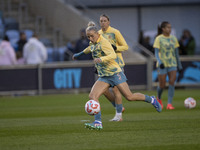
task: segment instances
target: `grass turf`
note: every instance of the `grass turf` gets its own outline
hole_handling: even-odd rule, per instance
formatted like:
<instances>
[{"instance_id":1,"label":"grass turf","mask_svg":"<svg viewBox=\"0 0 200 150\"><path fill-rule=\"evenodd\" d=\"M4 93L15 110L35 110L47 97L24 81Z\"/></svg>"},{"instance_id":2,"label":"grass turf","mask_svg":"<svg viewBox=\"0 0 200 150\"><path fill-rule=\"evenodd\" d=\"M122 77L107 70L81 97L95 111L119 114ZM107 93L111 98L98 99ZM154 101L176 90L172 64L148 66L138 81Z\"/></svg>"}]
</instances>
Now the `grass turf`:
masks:
<instances>
[{"instance_id":1,"label":"grass turf","mask_svg":"<svg viewBox=\"0 0 200 150\"><path fill-rule=\"evenodd\" d=\"M88 94L81 94L75 95L71 94L67 95L56 95L34 96L8 97L0 97L0 150L69 150L73 149L78 150L123 150L153 150L157 149L162 150L195 150L200 149L200 95L199 90L176 90L173 104L177 108L174 110L167 110L164 108L162 112L158 113L151 104L140 102L129 102L123 99L123 103L126 110L123 116L124 122L109 122L108 120L114 116L115 111L110 103L102 96L100 99L102 112L103 130L101 131L92 131L84 128L84 123L89 120L93 121L93 117L87 115L84 111L84 107L85 103L88 99ZM191 96L197 100L197 104L196 108L191 110L184 108L183 102L185 98ZM167 99L167 91L163 92L164 107L166 107ZM142 91L143 93L151 95L156 95L156 91Z\"/></svg>"}]
</instances>

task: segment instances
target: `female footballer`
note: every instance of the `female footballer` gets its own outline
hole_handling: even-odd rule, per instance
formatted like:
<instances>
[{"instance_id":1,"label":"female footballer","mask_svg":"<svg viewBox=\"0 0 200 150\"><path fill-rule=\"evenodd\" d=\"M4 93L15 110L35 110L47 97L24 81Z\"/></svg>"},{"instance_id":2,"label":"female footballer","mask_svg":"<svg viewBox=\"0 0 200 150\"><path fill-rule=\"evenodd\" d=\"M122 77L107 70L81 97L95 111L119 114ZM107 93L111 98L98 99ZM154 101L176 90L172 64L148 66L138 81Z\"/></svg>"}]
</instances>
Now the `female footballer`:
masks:
<instances>
[{"instance_id":1,"label":"female footballer","mask_svg":"<svg viewBox=\"0 0 200 150\"><path fill-rule=\"evenodd\" d=\"M123 71L123 69L125 65L122 55L122 52L128 50L128 46L120 31L110 26L110 18L106 15L104 14L100 16L100 22L101 30L99 30L99 34L100 34L110 42L117 56L116 60L121 68ZM122 97L120 92L116 86L115 86L112 88L113 94L108 89L104 94L109 101L110 99L110 101L116 109L116 113L113 119L109 120L112 121L122 121L122 111L124 111L124 107L122 105Z\"/></svg>"},{"instance_id":2,"label":"female footballer","mask_svg":"<svg viewBox=\"0 0 200 150\"><path fill-rule=\"evenodd\" d=\"M97 29L96 26L88 26L86 30L86 34L91 43L90 47L89 47L83 51L86 54L90 52L92 53L92 57L93 57L96 69L97 69L99 78L98 79L94 84L91 90L89 95L89 99L91 99L95 100L99 103L99 97L106 92L110 86L112 87L116 86L123 95L128 101L144 101L150 103L155 107L158 112L161 112L162 110L161 106L154 96L150 97L150 96L139 93L135 93L133 94L130 90L128 85L126 81L126 77L121 69L119 65L115 60L117 56L112 47L109 41L105 39L102 35L99 34ZM86 128L99 130L103 128L101 118L101 110L99 113L94 116L96 120L92 123L85 123Z\"/></svg>"},{"instance_id":3,"label":"female footballer","mask_svg":"<svg viewBox=\"0 0 200 150\"><path fill-rule=\"evenodd\" d=\"M158 100L162 107L163 109L163 106L161 98L164 87L165 89L166 79L167 74L169 78L168 98L168 103L166 108L171 110L174 109L175 109L172 105L173 98L174 94L174 84L176 79L176 75L177 69L180 70L182 70L182 66L180 61L179 58L179 54L178 50L179 44L176 37L172 35L170 35L171 31L171 24L168 22L165 21L161 23L161 24L158 28L158 34L154 42L154 44L153 46L155 50L155 56L157 60L157 65L158 75L159 85L157 89L157 92Z\"/></svg>"},{"instance_id":4,"label":"female footballer","mask_svg":"<svg viewBox=\"0 0 200 150\"><path fill-rule=\"evenodd\" d=\"M125 65L122 55L122 52L126 50L128 50L128 46L126 42L120 32L116 29L110 26L110 20L108 16L104 14L100 16L100 22L101 30L98 31L99 33L100 34L109 41L115 51L115 52L117 55L116 61L122 69L122 71ZM122 121L122 112L125 110L122 104L122 97L120 92L116 86L115 85L112 89L112 93L109 89L105 91L104 95L112 104L115 108L116 109L116 113L113 119L109 120L112 121ZM89 22L89 25L94 26L95 26L95 23L93 22ZM85 53L80 53L80 55L78 53L78 57L79 56ZM76 54L75 56L77 56Z\"/></svg>"}]
</instances>

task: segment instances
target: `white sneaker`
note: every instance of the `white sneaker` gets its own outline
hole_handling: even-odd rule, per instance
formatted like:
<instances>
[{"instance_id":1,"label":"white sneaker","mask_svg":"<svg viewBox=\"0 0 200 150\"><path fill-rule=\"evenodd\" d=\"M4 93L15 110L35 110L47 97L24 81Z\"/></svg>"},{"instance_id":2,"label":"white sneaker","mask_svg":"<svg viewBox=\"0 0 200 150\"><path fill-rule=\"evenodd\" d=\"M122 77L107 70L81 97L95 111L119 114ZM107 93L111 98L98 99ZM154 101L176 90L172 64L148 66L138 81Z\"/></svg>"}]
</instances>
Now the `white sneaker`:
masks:
<instances>
[{"instance_id":1,"label":"white sneaker","mask_svg":"<svg viewBox=\"0 0 200 150\"><path fill-rule=\"evenodd\" d=\"M122 117L122 115L118 115L116 114L113 119L112 119L108 121L113 121L118 122L123 120Z\"/></svg>"}]
</instances>

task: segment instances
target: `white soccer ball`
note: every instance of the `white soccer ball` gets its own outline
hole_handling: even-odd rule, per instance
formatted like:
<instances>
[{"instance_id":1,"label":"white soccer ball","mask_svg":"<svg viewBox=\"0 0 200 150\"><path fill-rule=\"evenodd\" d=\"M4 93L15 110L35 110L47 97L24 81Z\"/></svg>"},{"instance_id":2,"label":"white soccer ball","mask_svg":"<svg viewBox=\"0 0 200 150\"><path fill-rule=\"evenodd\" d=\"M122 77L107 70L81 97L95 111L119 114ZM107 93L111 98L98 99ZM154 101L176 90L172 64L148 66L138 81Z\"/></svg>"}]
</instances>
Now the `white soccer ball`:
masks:
<instances>
[{"instance_id":1,"label":"white soccer ball","mask_svg":"<svg viewBox=\"0 0 200 150\"><path fill-rule=\"evenodd\" d=\"M195 108L196 104L196 100L190 97L188 98L186 98L184 102L184 106L189 109Z\"/></svg>"},{"instance_id":2,"label":"white soccer ball","mask_svg":"<svg viewBox=\"0 0 200 150\"><path fill-rule=\"evenodd\" d=\"M90 100L86 102L85 106L85 110L87 114L92 115L98 114L100 110L100 104L94 100Z\"/></svg>"}]
</instances>

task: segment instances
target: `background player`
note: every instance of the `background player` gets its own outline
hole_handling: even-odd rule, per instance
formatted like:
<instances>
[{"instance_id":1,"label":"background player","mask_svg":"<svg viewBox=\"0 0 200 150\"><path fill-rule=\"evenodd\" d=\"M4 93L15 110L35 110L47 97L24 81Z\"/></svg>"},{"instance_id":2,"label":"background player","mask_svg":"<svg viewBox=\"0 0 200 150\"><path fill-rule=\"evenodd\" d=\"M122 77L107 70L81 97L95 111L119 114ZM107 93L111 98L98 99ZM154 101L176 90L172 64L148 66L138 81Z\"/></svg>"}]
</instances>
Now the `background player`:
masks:
<instances>
[{"instance_id":1,"label":"background player","mask_svg":"<svg viewBox=\"0 0 200 150\"><path fill-rule=\"evenodd\" d=\"M153 48L154 46L155 50L155 56L157 60L157 64L158 74L159 85L157 89L158 100L162 107L163 109L163 106L161 98L164 87L165 89L166 79L167 74L169 78L168 98L168 103L166 108L169 109L174 109L173 105L172 107L172 102L174 94L174 84L176 79L176 75L177 69L177 67L179 71L182 70L182 66L180 61L179 58L179 54L178 50L179 44L176 37L171 35L170 36L171 30L171 25L170 23L165 21L166 22L162 22L160 26L158 26L158 34L154 42Z\"/></svg>"},{"instance_id":2,"label":"background player","mask_svg":"<svg viewBox=\"0 0 200 150\"><path fill-rule=\"evenodd\" d=\"M120 31L110 26L110 20L108 16L104 14L103 13L100 17L100 22L101 30L99 30L99 33L110 42L117 55L116 61L117 61L122 70L125 65L122 55L122 52L128 50L128 46ZM116 113L114 118L109 121L122 121L122 111L124 111L124 107L122 105L122 97L120 92L116 86L112 87L113 95L108 89L104 94L109 101L110 99L110 101L116 109Z\"/></svg>"}]
</instances>

